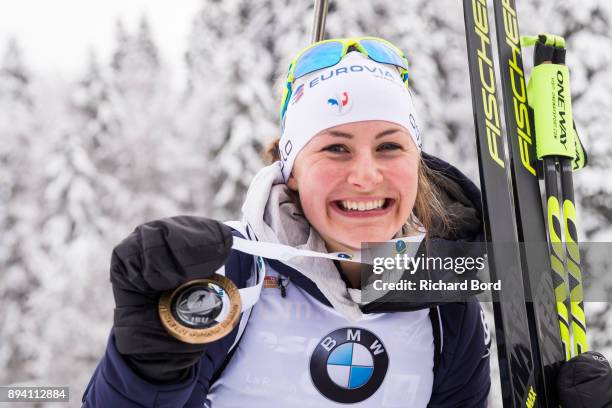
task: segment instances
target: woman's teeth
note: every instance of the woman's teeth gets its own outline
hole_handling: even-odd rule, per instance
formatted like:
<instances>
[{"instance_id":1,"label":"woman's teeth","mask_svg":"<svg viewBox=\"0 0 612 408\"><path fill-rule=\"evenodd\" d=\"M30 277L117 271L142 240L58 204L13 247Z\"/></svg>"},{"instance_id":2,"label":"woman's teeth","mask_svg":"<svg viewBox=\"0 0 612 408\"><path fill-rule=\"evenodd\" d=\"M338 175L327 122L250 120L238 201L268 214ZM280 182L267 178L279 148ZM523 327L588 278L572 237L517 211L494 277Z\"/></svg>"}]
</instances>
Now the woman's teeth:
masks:
<instances>
[{"instance_id":1,"label":"woman's teeth","mask_svg":"<svg viewBox=\"0 0 612 408\"><path fill-rule=\"evenodd\" d=\"M379 199L381 200L366 201L368 202L360 201L358 202L346 200L339 201L341 207L345 210L350 210L365 211L382 208L385 203L385 199Z\"/></svg>"}]
</instances>

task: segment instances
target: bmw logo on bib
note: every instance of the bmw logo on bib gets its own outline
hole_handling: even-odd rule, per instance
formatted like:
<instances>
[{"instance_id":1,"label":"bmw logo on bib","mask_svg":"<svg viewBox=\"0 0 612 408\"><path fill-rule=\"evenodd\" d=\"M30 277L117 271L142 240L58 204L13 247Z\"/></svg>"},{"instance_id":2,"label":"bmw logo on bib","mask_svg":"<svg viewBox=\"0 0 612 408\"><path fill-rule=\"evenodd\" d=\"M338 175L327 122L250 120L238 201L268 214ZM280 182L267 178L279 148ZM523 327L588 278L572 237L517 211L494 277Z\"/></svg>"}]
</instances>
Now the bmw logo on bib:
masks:
<instances>
[{"instance_id":1,"label":"bmw logo on bib","mask_svg":"<svg viewBox=\"0 0 612 408\"><path fill-rule=\"evenodd\" d=\"M324 336L314 349L310 361L310 372L313 383L319 392L329 399L341 403L355 403L365 400L375 393L382 383L386 374L389 362L386 350L380 339L370 331L360 328L342 328L334 331Z\"/></svg>"}]
</instances>

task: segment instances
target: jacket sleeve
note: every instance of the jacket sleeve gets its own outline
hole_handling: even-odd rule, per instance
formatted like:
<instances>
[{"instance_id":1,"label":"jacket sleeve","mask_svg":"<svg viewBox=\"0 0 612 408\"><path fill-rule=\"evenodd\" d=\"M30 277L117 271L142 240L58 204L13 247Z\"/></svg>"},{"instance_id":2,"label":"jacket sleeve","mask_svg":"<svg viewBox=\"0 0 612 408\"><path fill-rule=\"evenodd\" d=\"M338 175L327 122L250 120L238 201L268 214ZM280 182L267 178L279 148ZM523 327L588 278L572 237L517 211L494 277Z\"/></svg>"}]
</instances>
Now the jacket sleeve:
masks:
<instances>
[{"instance_id":1,"label":"jacket sleeve","mask_svg":"<svg viewBox=\"0 0 612 408\"><path fill-rule=\"evenodd\" d=\"M108 407L127 408L202 408L212 380L222 368L238 332L237 326L229 335L209 345L205 353L198 363L191 367L188 378L179 384L153 384L139 377L129 366L116 348L113 329L109 337L105 353L98 365L82 397L83 408L104 408ZM251 275L253 258L233 250L225 266L225 274L240 288L245 287ZM241 235L234 231L234 235Z\"/></svg>"},{"instance_id":2,"label":"jacket sleeve","mask_svg":"<svg viewBox=\"0 0 612 408\"><path fill-rule=\"evenodd\" d=\"M441 351L435 374L432 395L428 407L433 408L486 408L490 386L490 371L489 360L490 334L484 320L484 315L478 302L473 302L447 304L440 306L440 323L442 328Z\"/></svg>"},{"instance_id":3,"label":"jacket sleeve","mask_svg":"<svg viewBox=\"0 0 612 408\"><path fill-rule=\"evenodd\" d=\"M201 361L191 368L188 379L181 384L169 385L158 385L152 384L138 377L130 368L117 350L114 341L114 335L111 331L105 354L96 369L83 397L83 408L106 407L123 407L127 408L136 407L174 408L184 406L189 399L196 384L202 365Z\"/></svg>"}]
</instances>

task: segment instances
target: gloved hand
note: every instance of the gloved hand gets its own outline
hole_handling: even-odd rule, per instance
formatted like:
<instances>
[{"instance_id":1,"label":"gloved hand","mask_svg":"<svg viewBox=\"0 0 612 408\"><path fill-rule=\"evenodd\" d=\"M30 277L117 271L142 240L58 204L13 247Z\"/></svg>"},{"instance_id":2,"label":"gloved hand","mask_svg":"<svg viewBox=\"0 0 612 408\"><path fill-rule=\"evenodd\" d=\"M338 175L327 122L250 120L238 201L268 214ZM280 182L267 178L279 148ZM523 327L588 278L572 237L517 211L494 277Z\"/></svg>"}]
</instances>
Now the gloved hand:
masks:
<instances>
[{"instance_id":1,"label":"gloved hand","mask_svg":"<svg viewBox=\"0 0 612 408\"><path fill-rule=\"evenodd\" d=\"M559 372L557 380L557 385L560 405L565 408L597 408L612 407L612 369L606 358L599 352L588 351L573 358L562 365Z\"/></svg>"},{"instance_id":2,"label":"gloved hand","mask_svg":"<svg viewBox=\"0 0 612 408\"><path fill-rule=\"evenodd\" d=\"M177 383L187 379L190 368L199 360L207 346L184 343L171 336L164 328L158 315L158 303L162 292L173 289L187 281L210 276L225 263L230 253L233 237L229 227L214 220L190 216L179 216L149 222L139 226L113 250L110 272L116 306L114 316L115 345L132 369L143 378L153 383Z\"/></svg>"}]
</instances>

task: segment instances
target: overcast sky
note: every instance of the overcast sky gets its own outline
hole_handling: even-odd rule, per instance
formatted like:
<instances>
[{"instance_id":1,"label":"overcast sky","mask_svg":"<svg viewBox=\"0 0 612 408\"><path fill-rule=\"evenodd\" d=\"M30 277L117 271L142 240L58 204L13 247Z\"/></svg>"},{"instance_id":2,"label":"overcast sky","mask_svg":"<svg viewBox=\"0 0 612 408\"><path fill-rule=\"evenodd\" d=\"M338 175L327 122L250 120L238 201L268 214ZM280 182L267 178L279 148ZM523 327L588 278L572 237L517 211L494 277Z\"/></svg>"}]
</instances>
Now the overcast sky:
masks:
<instances>
[{"instance_id":1,"label":"overcast sky","mask_svg":"<svg viewBox=\"0 0 612 408\"><path fill-rule=\"evenodd\" d=\"M201 0L8 0L0 0L0 50L3 55L8 37L15 36L19 41L31 70L37 73L59 73L67 77L83 72L89 47L93 46L102 60L106 62L114 44L114 35L115 19L120 16L128 30L134 31L142 14L146 13L151 23L154 39L159 47L162 56L171 67L174 73L179 76L183 74L182 57L186 43L185 39L191 26L191 20Z\"/></svg>"}]
</instances>

